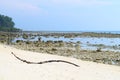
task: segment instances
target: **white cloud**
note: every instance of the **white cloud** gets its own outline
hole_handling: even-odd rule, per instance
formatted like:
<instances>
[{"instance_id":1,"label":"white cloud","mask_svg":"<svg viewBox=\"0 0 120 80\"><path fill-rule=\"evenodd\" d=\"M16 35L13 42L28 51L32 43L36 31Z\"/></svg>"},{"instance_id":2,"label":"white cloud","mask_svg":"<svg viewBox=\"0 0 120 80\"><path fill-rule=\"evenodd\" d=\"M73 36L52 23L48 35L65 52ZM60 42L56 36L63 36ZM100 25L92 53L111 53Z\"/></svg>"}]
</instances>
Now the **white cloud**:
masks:
<instances>
[{"instance_id":1,"label":"white cloud","mask_svg":"<svg viewBox=\"0 0 120 80\"><path fill-rule=\"evenodd\" d=\"M66 7L73 6L73 7L76 6L74 7L78 6L76 7L83 6L87 6L102 5L108 5L112 4L111 2L103 0L0 0L0 10L5 10L9 12L11 11L11 13L16 12L21 14L20 12L30 15L32 14L33 15L42 15L40 14L44 15L48 15L48 13L51 9L51 8L55 7L56 8L60 8L61 10L61 7L65 7L68 6Z\"/></svg>"},{"instance_id":2,"label":"white cloud","mask_svg":"<svg viewBox=\"0 0 120 80\"><path fill-rule=\"evenodd\" d=\"M111 2L103 0L0 0L0 7L4 7L10 9L11 8L12 9L16 9L26 11L39 12L43 10L40 6L42 5L43 6L48 6L49 5L56 6L56 7L60 5L65 5L65 6L69 5L73 6L78 5L76 6L81 6L96 5L108 5L113 4Z\"/></svg>"},{"instance_id":3,"label":"white cloud","mask_svg":"<svg viewBox=\"0 0 120 80\"><path fill-rule=\"evenodd\" d=\"M10 1L6 0L0 0L0 10L1 8L6 10L18 12L16 11L24 13L28 14L26 13L33 14L42 13L43 11L43 9L31 3L20 0L8 0Z\"/></svg>"},{"instance_id":4,"label":"white cloud","mask_svg":"<svg viewBox=\"0 0 120 80\"><path fill-rule=\"evenodd\" d=\"M104 0L21 0L22 2L26 2L24 1L31 3L31 4L40 5L46 5L44 6L51 5L60 5L65 4L66 6L69 5L77 5L81 6L94 5L111 5L112 3L113 2L106 0L108 1Z\"/></svg>"},{"instance_id":5,"label":"white cloud","mask_svg":"<svg viewBox=\"0 0 120 80\"><path fill-rule=\"evenodd\" d=\"M51 0L52 3L53 1L53 3L58 5L59 4L69 4L73 5L71 4L76 5L81 5L83 6L86 5L84 6L89 5L109 5L113 3L103 0L105 1L101 0Z\"/></svg>"}]
</instances>

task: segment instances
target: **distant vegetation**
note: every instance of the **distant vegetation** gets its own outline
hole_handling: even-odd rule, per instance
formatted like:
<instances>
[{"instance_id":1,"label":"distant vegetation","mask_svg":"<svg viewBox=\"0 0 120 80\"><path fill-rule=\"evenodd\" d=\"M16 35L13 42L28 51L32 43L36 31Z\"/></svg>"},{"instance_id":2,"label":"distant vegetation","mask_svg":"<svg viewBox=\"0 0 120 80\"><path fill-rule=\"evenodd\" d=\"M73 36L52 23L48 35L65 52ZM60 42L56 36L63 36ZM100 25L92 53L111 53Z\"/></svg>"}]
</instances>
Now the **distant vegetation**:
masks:
<instances>
[{"instance_id":1,"label":"distant vegetation","mask_svg":"<svg viewBox=\"0 0 120 80\"><path fill-rule=\"evenodd\" d=\"M3 15L0 14L0 31L4 31L8 32L6 31L15 32L22 31L19 29L14 27L15 24L12 20L12 18L7 16Z\"/></svg>"}]
</instances>

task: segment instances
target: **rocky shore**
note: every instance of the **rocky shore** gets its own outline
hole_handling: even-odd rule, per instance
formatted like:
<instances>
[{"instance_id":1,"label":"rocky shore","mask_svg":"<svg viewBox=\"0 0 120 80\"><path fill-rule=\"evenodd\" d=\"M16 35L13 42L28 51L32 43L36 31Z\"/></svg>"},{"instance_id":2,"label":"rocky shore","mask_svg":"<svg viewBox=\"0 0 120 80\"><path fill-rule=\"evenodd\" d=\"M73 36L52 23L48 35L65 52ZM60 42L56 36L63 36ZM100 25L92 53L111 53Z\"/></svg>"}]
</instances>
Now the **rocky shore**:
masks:
<instances>
[{"instance_id":1,"label":"rocky shore","mask_svg":"<svg viewBox=\"0 0 120 80\"><path fill-rule=\"evenodd\" d=\"M42 42L41 37L37 38L39 39L35 41L31 41L28 39L35 38L35 36L41 36L41 35L47 37L52 36L56 38L61 37L59 36L63 36L69 38L73 38L77 36L83 36L100 37L119 37L119 35L117 34L112 34L98 33L100 34L96 33L84 33L80 34L76 33L77 34L73 33L58 33L60 34L56 33L46 34L40 33L42 34L35 33L37 34L33 33L35 34L29 33L30 34L25 33L21 34L15 33L0 33L1 39L1 43L7 44L9 41L10 43L10 45L15 47L19 49L26 50L30 51L37 52L45 54L45 53L50 54L58 55L62 56L73 57L77 59L79 59L87 61L91 61L99 63L114 65L116 65L120 66L120 52L108 51L104 51L100 48L99 48L95 50L85 50L81 49L81 44L80 40L79 42L65 42L60 40L58 41L53 41L51 40L47 41L43 41ZM24 38L26 40L17 40L13 43L11 43L10 40L11 40L15 37L20 37L20 36ZM10 38L8 37L11 36Z\"/></svg>"},{"instance_id":2,"label":"rocky shore","mask_svg":"<svg viewBox=\"0 0 120 80\"><path fill-rule=\"evenodd\" d=\"M39 43L39 46L35 46L37 45L30 43L32 44L27 44L27 45L24 43L19 44L21 45L17 44L13 46L19 49L31 51L36 52L43 53L43 54L45 53L57 55L63 56L72 57L83 60L97 62L97 63L101 63L115 65L120 65L120 52L107 51L97 50L82 50L75 47L66 47L64 46L60 47L52 46L56 44L52 44L52 42L50 47L48 44L49 43Z\"/></svg>"}]
</instances>

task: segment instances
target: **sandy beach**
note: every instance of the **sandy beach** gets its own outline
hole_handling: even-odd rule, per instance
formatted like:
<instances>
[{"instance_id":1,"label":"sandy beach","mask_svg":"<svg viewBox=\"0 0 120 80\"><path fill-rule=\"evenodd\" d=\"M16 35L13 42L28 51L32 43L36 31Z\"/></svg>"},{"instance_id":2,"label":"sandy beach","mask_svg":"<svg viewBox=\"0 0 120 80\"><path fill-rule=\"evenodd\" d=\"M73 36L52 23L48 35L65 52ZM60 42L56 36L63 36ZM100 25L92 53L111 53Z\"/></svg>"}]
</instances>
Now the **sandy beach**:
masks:
<instances>
[{"instance_id":1,"label":"sandy beach","mask_svg":"<svg viewBox=\"0 0 120 80\"><path fill-rule=\"evenodd\" d=\"M45 54L41 53L27 51L16 49L15 48L0 44L0 80L120 80L120 67L118 66L109 65L97 63L87 61L77 60L77 59L60 56L52 55L44 53ZM30 61L37 62L49 60L56 60L56 59L68 61L76 64L80 66L81 67L77 67L73 65L65 63L60 63L54 62L56 63L37 64L28 64L21 61L20 61L14 57L11 53L12 52L21 58Z\"/></svg>"}]
</instances>

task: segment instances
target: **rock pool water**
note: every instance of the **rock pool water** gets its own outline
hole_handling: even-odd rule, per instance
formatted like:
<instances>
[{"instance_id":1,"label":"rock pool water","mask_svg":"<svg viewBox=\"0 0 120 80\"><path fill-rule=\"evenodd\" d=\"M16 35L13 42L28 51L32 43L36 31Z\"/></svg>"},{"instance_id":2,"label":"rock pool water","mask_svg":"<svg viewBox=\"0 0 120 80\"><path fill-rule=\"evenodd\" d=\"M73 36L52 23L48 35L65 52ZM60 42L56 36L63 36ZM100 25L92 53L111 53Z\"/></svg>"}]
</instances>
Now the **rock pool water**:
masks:
<instances>
[{"instance_id":1,"label":"rock pool water","mask_svg":"<svg viewBox=\"0 0 120 80\"><path fill-rule=\"evenodd\" d=\"M52 36L44 37L46 36L37 36L33 38L23 39L22 37L16 38L11 42L16 42L16 40L20 40L27 41L27 40L32 41L37 41L39 37L41 37L41 41L49 41L49 40L53 41L57 41L61 40L65 42L71 42L75 43L79 41L82 43L80 44L82 49L92 50L96 50L98 48L102 48L103 50L107 50L120 51L120 38L110 38L100 37L102 38L94 37L78 37L72 38L58 37L57 38Z\"/></svg>"}]
</instances>

